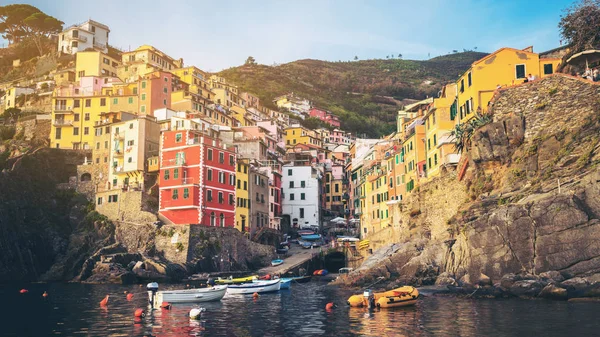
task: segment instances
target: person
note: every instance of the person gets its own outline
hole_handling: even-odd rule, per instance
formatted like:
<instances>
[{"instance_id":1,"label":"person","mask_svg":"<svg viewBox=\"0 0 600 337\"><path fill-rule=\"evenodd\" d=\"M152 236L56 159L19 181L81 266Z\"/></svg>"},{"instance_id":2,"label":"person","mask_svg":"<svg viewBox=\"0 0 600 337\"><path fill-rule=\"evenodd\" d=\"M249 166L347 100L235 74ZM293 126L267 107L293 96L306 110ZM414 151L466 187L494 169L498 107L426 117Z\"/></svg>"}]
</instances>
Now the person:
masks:
<instances>
[{"instance_id":1,"label":"person","mask_svg":"<svg viewBox=\"0 0 600 337\"><path fill-rule=\"evenodd\" d=\"M530 74L528 76L528 81L534 81L536 79L534 75Z\"/></svg>"},{"instance_id":2,"label":"person","mask_svg":"<svg viewBox=\"0 0 600 337\"><path fill-rule=\"evenodd\" d=\"M501 89L502 86L499 84L496 86L496 89Z\"/></svg>"},{"instance_id":3,"label":"person","mask_svg":"<svg viewBox=\"0 0 600 337\"><path fill-rule=\"evenodd\" d=\"M600 70L597 68L596 67L593 71L593 81L595 82L600 81Z\"/></svg>"},{"instance_id":4,"label":"person","mask_svg":"<svg viewBox=\"0 0 600 337\"><path fill-rule=\"evenodd\" d=\"M213 278L209 278L207 283L209 283L207 284L211 287L215 286L215 280Z\"/></svg>"}]
</instances>

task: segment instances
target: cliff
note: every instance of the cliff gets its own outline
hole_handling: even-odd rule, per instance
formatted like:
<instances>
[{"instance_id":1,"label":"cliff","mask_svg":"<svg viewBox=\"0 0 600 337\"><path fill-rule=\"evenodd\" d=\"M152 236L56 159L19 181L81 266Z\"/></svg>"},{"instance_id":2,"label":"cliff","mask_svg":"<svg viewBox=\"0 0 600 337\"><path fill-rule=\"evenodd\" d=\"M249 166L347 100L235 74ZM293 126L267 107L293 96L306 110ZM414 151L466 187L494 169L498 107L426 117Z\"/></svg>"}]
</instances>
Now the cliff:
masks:
<instances>
[{"instance_id":1,"label":"cliff","mask_svg":"<svg viewBox=\"0 0 600 337\"><path fill-rule=\"evenodd\" d=\"M600 175L598 168L600 127L600 85L561 75L555 75L537 81L503 90L497 93L493 102L493 121L475 131L458 168L468 167L462 181L458 181L455 173L422 185L402 206L401 221L397 225L394 252L384 257L376 254L378 261L371 260L371 266L355 273L345 282L352 285L370 283L379 276L390 277L400 283L427 284L500 284L508 274L517 274L530 283L548 282L547 272L558 272L561 279L582 277L596 281L600 275ZM510 289L511 282L503 284Z\"/></svg>"}]
</instances>

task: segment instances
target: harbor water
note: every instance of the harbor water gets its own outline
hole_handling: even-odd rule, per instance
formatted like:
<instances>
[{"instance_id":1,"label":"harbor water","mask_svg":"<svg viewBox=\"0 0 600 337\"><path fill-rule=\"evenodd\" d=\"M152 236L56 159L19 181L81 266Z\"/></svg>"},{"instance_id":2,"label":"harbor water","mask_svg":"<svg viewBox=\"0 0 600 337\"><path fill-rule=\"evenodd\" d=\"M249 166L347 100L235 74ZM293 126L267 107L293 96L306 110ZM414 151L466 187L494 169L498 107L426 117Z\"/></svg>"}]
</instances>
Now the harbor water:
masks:
<instances>
[{"instance_id":1,"label":"harbor water","mask_svg":"<svg viewBox=\"0 0 600 337\"><path fill-rule=\"evenodd\" d=\"M353 292L313 281L305 284L293 284L291 289L262 295L253 300L252 296L228 295L219 302L201 304L206 310L200 320L189 320L188 313L194 305L173 305L171 310L148 310L146 289L138 285L130 286L76 284L52 284L0 285L0 295L3 300L0 336L301 336L547 336L599 336L600 322L596 317L600 309L600 303L576 303L542 300L500 299L470 299L441 296L425 296L413 307L377 311L346 307L345 300ZM134 319L135 308L143 308L147 315L141 319ZM106 308L98 304L108 293L110 297ZM333 302L338 306L330 311L324 310L327 302ZM134 293L133 300L127 301L125 291ZM180 288L184 285L169 285L162 288ZM30 290L25 294L18 293L21 287ZM45 299L42 295L45 290L49 294Z\"/></svg>"}]
</instances>

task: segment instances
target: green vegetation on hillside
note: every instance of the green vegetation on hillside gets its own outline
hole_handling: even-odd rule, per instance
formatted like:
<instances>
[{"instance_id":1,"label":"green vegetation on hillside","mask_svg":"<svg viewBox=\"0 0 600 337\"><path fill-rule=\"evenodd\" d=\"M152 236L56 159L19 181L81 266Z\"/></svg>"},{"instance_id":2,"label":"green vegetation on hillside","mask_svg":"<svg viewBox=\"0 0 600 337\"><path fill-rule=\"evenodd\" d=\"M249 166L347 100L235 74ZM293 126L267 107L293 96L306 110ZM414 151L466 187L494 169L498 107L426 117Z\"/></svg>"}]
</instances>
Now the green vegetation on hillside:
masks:
<instances>
[{"instance_id":1,"label":"green vegetation on hillside","mask_svg":"<svg viewBox=\"0 0 600 337\"><path fill-rule=\"evenodd\" d=\"M218 74L242 89L260 96L261 104L275 109L272 100L277 96L290 92L313 101L313 105L327 109L340 117L344 130L373 137L381 136L392 132L395 128L396 113L401 106L398 101L407 98L421 99L437 94L443 84L453 81L475 61L486 55L486 53L466 52L437 57L426 61L419 61L395 59L389 60L370 60L350 62L328 62L316 60L301 60L277 66L256 65L251 63L225 70Z\"/></svg>"}]
</instances>

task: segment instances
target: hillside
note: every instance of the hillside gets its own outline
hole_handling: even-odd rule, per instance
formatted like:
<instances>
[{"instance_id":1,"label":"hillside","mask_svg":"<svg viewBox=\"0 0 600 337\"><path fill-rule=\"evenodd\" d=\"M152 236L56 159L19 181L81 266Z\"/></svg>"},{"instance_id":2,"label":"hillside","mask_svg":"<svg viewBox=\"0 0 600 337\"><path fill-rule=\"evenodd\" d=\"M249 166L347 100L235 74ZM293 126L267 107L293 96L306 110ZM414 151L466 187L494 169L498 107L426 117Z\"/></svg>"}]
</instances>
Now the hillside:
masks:
<instances>
[{"instance_id":1,"label":"hillside","mask_svg":"<svg viewBox=\"0 0 600 337\"><path fill-rule=\"evenodd\" d=\"M330 62L315 60L300 60L276 66L254 65L246 65L225 70L218 74L245 90L259 96L264 105L272 107L273 98L291 91L312 101L314 105L325 108L340 116L343 128L349 131L366 134L373 137L383 135L394 130L396 113L399 107L397 100L408 98L425 98L436 94L444 83L454 80L469 67L472 62L483 57L486 53L466 52L437 57L426 61L403 60L399 59L387 60L370 60L347 62Z\"/></svg>"}]
</instances>

